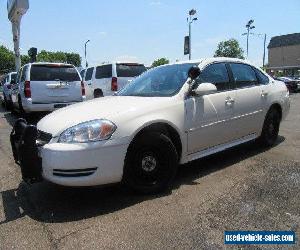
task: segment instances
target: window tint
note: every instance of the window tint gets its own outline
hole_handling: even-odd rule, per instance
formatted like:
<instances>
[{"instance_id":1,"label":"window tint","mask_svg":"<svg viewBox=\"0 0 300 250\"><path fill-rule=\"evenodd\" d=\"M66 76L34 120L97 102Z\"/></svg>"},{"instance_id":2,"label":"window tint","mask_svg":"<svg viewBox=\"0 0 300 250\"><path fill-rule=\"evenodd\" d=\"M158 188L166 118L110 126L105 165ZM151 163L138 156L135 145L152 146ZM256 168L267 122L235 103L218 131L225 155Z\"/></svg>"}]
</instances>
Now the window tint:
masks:
<instances>
[{"instance_id":1,"label":"window tint","mask_svg":"<svg viewBox=\"0 0 300 250\"><path fill-rule=\"evenodd\" d=\"M251 66L244 64L231 63L230 65L233 75L234 80L236 84L236 88L240 88L252 86L256 84L257 84L257 79L254 71Z\"/></svg>"},{"instance_id":2,"label":"window tint","mask_svg":"<svg viewBox=\"0 0 300 250\"><path fill-rule=\"evenodd\" d=\"M23 82L26 80L26 71L28 67L29 66L24 66L21 72L21 77L20 81Z\"/></svg>"},{"instance_id":3,"label":"window tint","mask_svg":"<svg viewBox=\"0 0 300 250\"><path fill-rule=\"evenodd\" d=\"M83 79L85 71L86 70L82 70L80 73L80 74L82 78Z\"/></svg>"},{"instance_id":4,"label":"window tint","mask_svg":"<svg viewBox=\"0 0 300 250\"><path fill-rule=\"evenodd\" d=\"M17 74L15 73L13 74L11 74L11 80L16 80L16 78Z\"/></svg>"},{"instance_id":5,"label":"window tint","mask_svg":"<svg viewBox=\"0 0 300 250\"><path fill-rule=\"evenodd\" d=\"M80 81L80 78L77 71L74 67L70 66L47 65L32 65L31 68L31 73L30 80L33 81L52 81L56 80L65 81ZM23 78L23 74L22 72L22 76Z\"/></svg>"},{"instance_id":6,"label":"window tint","mask_svg":"<svg viewBox=\"0 0 300 250\"><path fill-rule=\"evenodd\" d=\"M144 72L146 71L146 67L144 65L136 64L117 64L116 66L117 72L117 76L120 77L134 77L138 76Z\"/></svg>"},{"instance_id":7,"label":"window tint","mask_svg":"<svg viewBox=\"0 0 300 250\"><path fill-rule=\"evenodd\" d=\"M88 68L86 71L85 80L88 81L92 79L93 69L95 68L91 67L93 68Z\"/></svg>"},{"instance_id":8,"label":"window tint","mask_svg":"<svg viewBox=\"0 0 300 250\"><path fill-rule=\"evenodd\" d=\"M224 63L215 63L217 64L212 64L206 67L201 73L199 77L199 78L201 82L205 82L212 83L216 85L218 91L223 91L229 89L229 78L228 74L227 69Z\"/></svg>"},{"instance_id":9,"label":"window tint","mask_svg":"<svg viewBox=\"0 0 300 250\"><path fill-rule=\"evenodd\" d=\"M258 81L259 79L259 84L268 84L269 82L269 78L259 70L255 69L257 75Z\"/></svg>"},{"instance_id":10,"label":"window tint","mask_svg":"<svg viewBox=\"0 0 300 250\"><path fill-rule=\"evenodd\" d=\"M98 79L108 78L112 77L112 65L110 64L108 65L98 66L96 69L96 74L95 78Z\"/></svg>"}]
</instances>

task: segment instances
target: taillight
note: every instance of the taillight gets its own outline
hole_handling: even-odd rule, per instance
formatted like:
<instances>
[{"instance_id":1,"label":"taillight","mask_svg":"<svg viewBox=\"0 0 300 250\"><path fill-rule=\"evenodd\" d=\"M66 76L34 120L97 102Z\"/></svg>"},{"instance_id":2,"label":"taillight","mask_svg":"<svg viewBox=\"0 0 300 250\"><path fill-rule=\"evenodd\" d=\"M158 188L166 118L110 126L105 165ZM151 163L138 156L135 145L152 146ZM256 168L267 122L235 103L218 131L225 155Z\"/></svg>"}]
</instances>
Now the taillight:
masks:
<instances>
[{"instance_id":1,"label":"taillight","mask_svg":"<svg viewBox=\"0 0 300 250\"><path fill-rule=\"evenodd\" d=\"M31 98L31 92L30 85L30 81L25 81L24 88L24 93L26 98Z\"/></svg>"},{"instance_id":2,"label":"taillight","mask_svg":"<svg viewBox=\"0 0 300 250\"><path fill-rule=\"evenodd\" d=\"M111 86L111 91L117 91L118 90L117 77L112 77Z\"/></svg>"},{"instance_id":3,"label":"taillight","mask_svg":"<svg viewBox=\"0 0 300 250\"><path fill-rule=\"evenodd\" d=\"M11 89L11 85L9 83L7 86L7 89Z\"/></svg>"},{"instance_id":4,"label":"taillight","mask_svg":"<svg viewBox=\"0 0 300 250\"><path fill-rule=\"evenodd\" d=\"M81 81L81 92L82 96L85 96L85 88L84 83L85 82Z\"/></svg>"}]
</instances>

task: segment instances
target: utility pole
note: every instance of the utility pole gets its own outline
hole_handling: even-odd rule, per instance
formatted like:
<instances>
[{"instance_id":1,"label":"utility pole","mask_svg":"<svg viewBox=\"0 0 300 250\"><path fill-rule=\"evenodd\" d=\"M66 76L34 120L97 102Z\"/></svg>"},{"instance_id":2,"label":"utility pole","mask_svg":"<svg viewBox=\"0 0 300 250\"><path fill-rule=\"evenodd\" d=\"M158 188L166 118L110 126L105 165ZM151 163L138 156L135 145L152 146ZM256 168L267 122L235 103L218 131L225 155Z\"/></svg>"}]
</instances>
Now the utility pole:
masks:
<instances>
[{"instance_id":1,"label":"utility pole","mask_svg":"<svg viewBox=\"0 0 300 250\"><path fill-rule=\"evenodd\" d=\"M13 41L14 45L15 59L15 63L16 71L20 70L21 65L20 44L20 31L22 15L23 17L29 8L29 0L7 0L7 4L8 18L10 21L12 25Z\"/></svg>"},{"instance_id":2,"label":"utility pole","mask_svg":"<svg viewBox=\"0 0 300 250\"><path fill-rule=\"evenodd\" d=\"M87 40L85 43L85 57L86 65L86 69L88 67L87 54L87 43L91 42L89 41L91 40Z\"/></svg>"},{"instance_id":3,"label":"utility pole","mask_svg":"<svg viewBox=\"0 0 300 250\"><path fill-rule=\"evenodd\" d=\"M266 34L264 34L264 44L263 57L263 69L265 66L265 58L266 44Z\"/></svg>"},{"instance_id":4,"label":"utility pole","mask_svg":"<svg viewBox=\"0 0 300 250\"><path fill-rule=\"evenodd\" d=\"M193 18L193 16L197 13L195 9L191 9L189 12L189 17L188 21L189 27L189 60L191 60L191 34L192 33L191 30L191 25L193 22L198 20L198 18L196 17Z\"/></svg>"}]
</instances>

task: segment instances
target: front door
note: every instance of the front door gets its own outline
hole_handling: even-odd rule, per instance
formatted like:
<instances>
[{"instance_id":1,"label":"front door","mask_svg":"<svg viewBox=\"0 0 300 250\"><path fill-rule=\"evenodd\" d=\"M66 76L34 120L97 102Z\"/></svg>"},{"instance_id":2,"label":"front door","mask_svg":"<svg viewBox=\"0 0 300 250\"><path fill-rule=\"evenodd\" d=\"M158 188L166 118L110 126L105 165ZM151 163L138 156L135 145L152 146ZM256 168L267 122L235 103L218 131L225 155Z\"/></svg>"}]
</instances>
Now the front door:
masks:
<instances>
[{"instance_id":1,"label":"front door","mask_svg":"<svg viewBox=\"0 0 300 250\"><path fill-rule=\"evenodd\" d=\"M186 128L188 136L188 153L191 154L206 149L225 143L232 141L236 138L235 129L232 123L234 115L235 97L235 90L231 90L231 84L226 65L223 63L215 63L209 65L204 69L199 77L200 82L209 82L215 84L217 88L217 92L212 94L201 96L192 96L185 100L186 116Z\"/></svg>"}]
</instances>

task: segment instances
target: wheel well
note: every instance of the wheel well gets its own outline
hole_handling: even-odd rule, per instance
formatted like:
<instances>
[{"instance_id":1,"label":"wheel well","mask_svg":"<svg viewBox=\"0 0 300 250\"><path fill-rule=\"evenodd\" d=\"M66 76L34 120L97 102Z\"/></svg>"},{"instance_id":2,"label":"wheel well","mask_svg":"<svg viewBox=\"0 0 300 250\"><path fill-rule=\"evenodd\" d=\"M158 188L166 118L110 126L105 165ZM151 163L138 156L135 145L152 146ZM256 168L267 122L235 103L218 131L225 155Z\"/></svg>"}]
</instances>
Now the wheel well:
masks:
<instances>
[{"instance_id":1,"label":"wheel well","mask_svg":"<svg viewBox=\"0 0 300 250\"><path fill-rule=\"evenodd\" d=\"M177 131L170 125L166 123L154 123L156 124L152 124L144 128L136 134L130 145L134 143L134 141L145 133L150 132L159 132L165 135L170 138L176 149L179 159L181 158L182 150L182 145L180 137Z\"/></svg>"},{"instance_id":2,"label":"wheel well","mask_svg":"<svg viewBox=\"0 0 300 250\"><path fill-rule=\"evenodd\" d=\"M96 97L103 96L103 91L100 89L95 89L94 92L94 97L95 97L98 96Z\"/></svg>"},{"instance_id":3,"label":"wheel well","mask_svg":"<svg viewBox=\"0 0 300 250\"><path fill-rule=\"evenodd\" d=\"M269 111L272 109L278 110L276 111L278 112L280 116L280 121L282 118L282 109L280 105L281 104L275 103L274 104L273 103L269 109Z\"/></svg>"}]
</instances>

